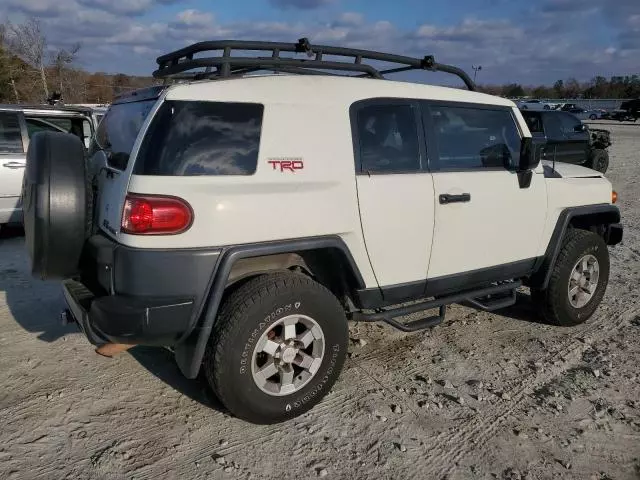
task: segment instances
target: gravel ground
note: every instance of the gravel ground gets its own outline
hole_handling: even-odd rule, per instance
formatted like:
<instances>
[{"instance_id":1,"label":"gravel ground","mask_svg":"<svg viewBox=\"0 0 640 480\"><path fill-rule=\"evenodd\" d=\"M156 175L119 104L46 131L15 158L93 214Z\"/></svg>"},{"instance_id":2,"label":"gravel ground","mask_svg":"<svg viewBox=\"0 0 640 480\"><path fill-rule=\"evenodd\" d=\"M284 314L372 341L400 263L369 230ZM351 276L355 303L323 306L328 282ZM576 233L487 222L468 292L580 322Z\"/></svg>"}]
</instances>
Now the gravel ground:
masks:
<instances>
[{"instance_id":1,"label":"gravel ground","mask_svg":"<svg viewBox=\"0 0 640 480\"><path fill-rule=\"evenodd\" d=\"M350 357L334 390L313 411L286 424L256 427L228 416L211 395L204 382L182 379L167 350L137 347L113 360L98 356L74 327L60 327L57 314L64 308L59 286L32 280L25 256L23 237L4 235L0 243L0 478L85 479L155 478L244 479L344 478L349 479L550 479L640 479L640 293L638 286L640 259L640 126L600 123L614 133L609 176L619 193L625 228L624 243L612 249L612 276L605 302L588 324L568 330L536 323L525 293L519 306L495 315L453 306L444 325L418 334L402 334L380 325L352 325Z\"/></svg>"}]
</instances>

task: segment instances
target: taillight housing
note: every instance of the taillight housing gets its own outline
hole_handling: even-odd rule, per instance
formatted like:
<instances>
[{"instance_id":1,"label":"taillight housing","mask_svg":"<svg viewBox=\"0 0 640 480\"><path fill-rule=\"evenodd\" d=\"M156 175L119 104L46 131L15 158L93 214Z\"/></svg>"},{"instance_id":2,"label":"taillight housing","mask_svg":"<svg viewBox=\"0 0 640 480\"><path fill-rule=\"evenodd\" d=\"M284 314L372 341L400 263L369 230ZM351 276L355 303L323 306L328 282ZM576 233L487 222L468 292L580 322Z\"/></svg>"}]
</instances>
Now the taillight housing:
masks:
<instances>
[{"instance_id":1,"label":"taillight housing","mask_svg":"<svg viewBox=\"0 0 640 480\"><path fill-rule=\"evenodd\" d=\"M125 200L121 225L122 233L137 235L168 235L182 233L190 228L193 221L193 211L189 204L185 201L176 197L147 195L128 194Z\"/></svg>"}]
</instances>

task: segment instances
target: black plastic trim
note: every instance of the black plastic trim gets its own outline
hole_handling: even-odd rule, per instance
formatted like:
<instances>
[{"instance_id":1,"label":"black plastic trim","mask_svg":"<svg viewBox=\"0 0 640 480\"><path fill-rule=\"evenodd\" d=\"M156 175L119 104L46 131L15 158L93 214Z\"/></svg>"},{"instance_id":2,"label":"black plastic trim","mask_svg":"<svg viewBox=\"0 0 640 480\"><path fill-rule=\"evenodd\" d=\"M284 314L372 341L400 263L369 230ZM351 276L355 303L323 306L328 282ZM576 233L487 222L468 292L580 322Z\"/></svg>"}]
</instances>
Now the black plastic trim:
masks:
<instances>
[{"instance_id":1,"label":"black plastic trim","mask_svg":"<svg viewBox=\"0 0 640 480\"><path fill-rule=\"evenodd\" d=\"M613 246L618 244L622 241L623 235L623 227L620 223L608 225L605 231L605 240L608 245Z\"/></svg>"},{"instance_id":2,"label":"black plastic trim","mask_svg":"<svg viewBox=\"0 0 640 480\"><path fill-rule=\"evenodd\" d=\"M552 271L551 267L555 262L562 246L562 241L566 231L574 219L582 217L593 217L588 223L591 225L607 225L618 224L620 221L620 211L615 205L609 204L597 204L595 205L565 208L560 214L548 245L544 256L539 258L534 268L535 272L530 281L530 286L539 289L545 289L548 285Z\"/></svg>"},{"instance_id":3,"label":"black plastic trim","mask_svg":"<svg viewBox=\"0 0 640 480\"><path fill-rule=\"evenodd\" d=\"M198 374L209 338L214 325L230 273L234 264L240 259L295 252L333 248L341 251L354 277L359 289L363 289L365 284L360 272L348 248L342 239L337 236L321 237L260 244L253 244L230 247L223 251L219 262L212 276L211 286L208 290L209 294L201 321L198 325L185 340L176 346L175 353L176 362L184 375L188 378L196 378Z\"/></svg>"},{"instance_id":4,"label":"black plastic trim","mask_svg":"<svg viewBox=\"0 0 640 480\"><path fill-rule=\"evenodd\" d=\"M512 280L526 277L534 273L534 267L539 259L534 258L505 264L493 267L486 268L414 282L377 288L373 288L357 291L358 308L372 310L419 299L457 293L484 287L494 282Z\"/></svg>"}]
</instances>

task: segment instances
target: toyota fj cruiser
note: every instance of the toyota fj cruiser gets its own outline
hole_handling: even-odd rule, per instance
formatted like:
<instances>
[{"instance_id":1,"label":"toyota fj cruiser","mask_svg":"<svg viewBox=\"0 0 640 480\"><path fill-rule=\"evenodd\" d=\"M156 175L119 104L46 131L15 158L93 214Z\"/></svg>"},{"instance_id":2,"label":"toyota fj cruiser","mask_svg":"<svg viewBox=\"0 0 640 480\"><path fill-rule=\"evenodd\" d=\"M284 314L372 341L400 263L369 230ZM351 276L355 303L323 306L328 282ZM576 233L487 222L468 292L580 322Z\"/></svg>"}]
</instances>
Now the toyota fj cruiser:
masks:
<instances>
[{"instance_id":1,"label":"toyota fj cruiser","mask_svg":"<svg viewBox=\"0 0 640 480\"><path fill-rule=\"evenodd\" d=\"M518 287L527 285L546 320L564 326L580 324L591 317L605 295L610 266L607 246L621 242L622 229L611 183L598 172L572 164L541 164L525 120L512 101L475 92L473 83L464 71L434 61L353 49L312 45L304 38L297 43L222 41L200 43L158 58L157 78L175 79L164 86L135 91L115 101L100 124L86 161L81 141L71 135L44 132L34 136L29 147L24 192L26 242L35 276L61 279L68 308L63 317L76 321L90 342L104 354L138 344L170 347L184 376L195 379L201 369L223 404L236 416L257 423L273 423L300 415L321 400L337 379L348 349L348 321L383 321L407 333L436 325L444 319L447 304L464 303L489 312L514 304ZM448 72L464 80L467 90L384 80L387 74L413 69ZM407 322L405 316L435 309L438 313ZM269 52L261 57L233 54L241 50ZM202 53L216 50L223 53L208 57Z\"/></svg>"}]
</instances>

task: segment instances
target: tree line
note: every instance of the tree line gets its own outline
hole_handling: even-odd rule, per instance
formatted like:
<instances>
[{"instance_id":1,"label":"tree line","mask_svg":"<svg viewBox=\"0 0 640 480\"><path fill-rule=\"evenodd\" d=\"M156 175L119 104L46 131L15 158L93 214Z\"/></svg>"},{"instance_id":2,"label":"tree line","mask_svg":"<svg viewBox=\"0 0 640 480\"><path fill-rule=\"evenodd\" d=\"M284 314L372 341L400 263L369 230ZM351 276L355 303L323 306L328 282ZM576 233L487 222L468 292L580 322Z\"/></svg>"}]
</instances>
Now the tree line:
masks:
<instances>
[{"instance_id":1,"label":"tree line","mask_svg":"<svg viewBox=\"0 0 640 480\"><path fill-rule=\"evenodd\" d=\"M18 25L8 22L0 25L0 103L44 103L54 97L61 97L65 103L109 103L116 96L128 90L149 86L158 82L151 77L130 76L123 74L91 73L84 70L77 65L82 49L81 43L77 43L68 48L52 49L49 44L39 21L33 17Z\"/></svg>"},{"instance_id":2,"label":"tree line","mask_svg":"<svg viewBox=\"0 0 640 480\"><path fill-rule=\"evenodd\" d=\"M485 85L478 88L484 92L511 98L531 97L545 99L617 99L640 98L640 75L630 75L628 76L614 76L607 78L598 75L588 82L580 82L574 78L556 81L553 86L525 86L516 83L505 85Z\"/></svg>"},{"instance_id":3,"label":"tree line","mask_svg":"<svg viewBox=\"0 0 640 480\"><path fill-rule=\"evenodd\" d=\"M20 24L9 23L0 24L0 103L43 103L52 98L52 94L59 95L65 103L110 103L114 97L128 90L158 84L152 77L131 76L123 74L91 73L84 70L77 65L83 46L77 43L68 48L51 49L38 19L31 18ZM580 82L574 78L558 81L552 86L527 86L515 83L506 85L479 85L479 91L510 98L531 97L548 99L607 98L640 98L640 75L606 77L598 76L587 82Z\"/></svg>"}]
</instances>

